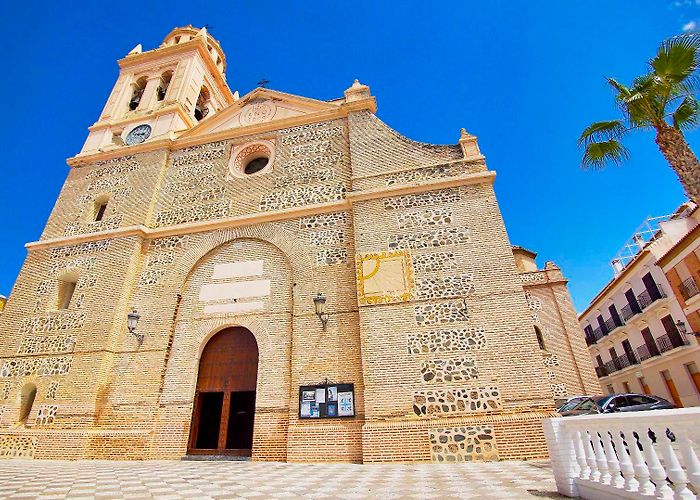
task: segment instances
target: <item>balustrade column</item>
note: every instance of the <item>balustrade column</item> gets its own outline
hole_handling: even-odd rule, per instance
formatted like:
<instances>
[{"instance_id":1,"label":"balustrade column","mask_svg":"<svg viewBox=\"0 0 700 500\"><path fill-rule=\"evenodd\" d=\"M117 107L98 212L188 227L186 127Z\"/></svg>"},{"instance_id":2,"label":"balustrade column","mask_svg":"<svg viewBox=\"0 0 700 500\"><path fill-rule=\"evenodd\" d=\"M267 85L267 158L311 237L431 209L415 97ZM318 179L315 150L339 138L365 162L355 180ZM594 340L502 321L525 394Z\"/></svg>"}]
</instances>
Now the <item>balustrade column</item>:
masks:
<instances>
[{"instance_id":1,"label":"balustrade column","mask_svg":"<svg viewBox=\"0 0 700 500\"><path fill-rule=\"evenodd\" d=\"M666 479L667 475L666 472L661 464L651 439L648 434L647 426L642 426L638 436L643 449L642 451L648 465L650 475L656 486L655 493L657 499L673 499L673 491L667 483Z\"/></svg>"},{"instance_id":2,"label":"balustrade column","mask_svg":"<svg viewBox=\"0 0 700 500\"><path fill-rule=\"evenodd\" d=\"M639 491L639 483L636 478L633 464L630 458L630 454L625 445L625 440L622 433L618 430L613 432L613 438L616 448L621 471L623 478L625 491L634 492ZM636 442L632 436L633 445L636 446Z\"/></svg>"},{"instance_id":3,"label":"balustrade column","mask_svg":"<svg viewBox=\"0 0 700 500\"><path fill-rule=\"evenodd\" d=\"M585 430L582 431L583 439L583 444L586 457L586 461L591 471L589 479L595 482L599 482L601 475L596 464L596 457L593 449L592 438L589 432Z\"/></svg>"},{"instance_id":4,"label":"balustrade column","mask_svg":"<svg viewBox=\"0 0 700 500\"><path fill-rule=\"evenodd\" d=\"M573 432L573 438L574 448L576 459L580 469L579 478L587 480L590 479L591 470L587 463L586 459L586 455L584 449L584 445L582 439L582 432L577 430Z\"/></svg>"},{"instance_id":5,"label":"balustrade column","mask_svg":"<svg viewBox=\"0 0 700 500\"><path fill-rule=\"evenodd\" d=\"M635 431L633 427L629 426L625 426L623 429L627 440L630 456L634 469L635 475L639 483L638 491L643 495L651 495L655 489L654 485L650 480L650 473L643 456L639 448L637 439L634 435Z\"/></svg>"},{"instance_id":6,"label":"balustrade column","mask_svg":"<svg viewBox=\"0 0 700 500\"><path fill-rule=\"evenodd\" d=\"M664 425L652 427L652 431L656 434L660 450L663 457L667 476L673 484L673 490L675 494L674 498L679 499L696 499L695 495L687 488L687 476L682 468L674 450L671 445L671 441L666 433L666 429Z\"/></svg>"},{"instance_id":7,"label":"balustrade column","mask_svg":"<svg viewBox=\"0 0 700 500\"><path fill-rule=\"evenodd\" d=\"M598 432L593 431L592 435L593 443L593 448L595 453L596 461L600 474L600 483L606 485L610 484L611 478L608 468L608 462L601 442L601 438Z\"/></svg>"},{"instance_id":8,"label":"balustrade column","mask_svg":"<svg viewBox=\"0 0 700 500\"><path fill-rule=\"evenodd\" d=\"M607 465L611 475L610 484L617 488L622 488L625 482L621 474L621 467L613 445L610 433L607 431L603 431L602 436L605 454L607 458ZM625 453L624 449L620 451L622 455Z\"/></svg>"},{"instance_id":9,"label":"balustrade column","mask_svg":"<svg viewBox=\"0 0 700 500\"><path fill-rule=\"evenodd\" d=\"M683 434L678 440L680 452L687 472L687 476L690 483L695 489L696 491L700 492L700 461L693 448L693 444L686 435L688 431L683 428Z\"/></svg>"}]
</instances>

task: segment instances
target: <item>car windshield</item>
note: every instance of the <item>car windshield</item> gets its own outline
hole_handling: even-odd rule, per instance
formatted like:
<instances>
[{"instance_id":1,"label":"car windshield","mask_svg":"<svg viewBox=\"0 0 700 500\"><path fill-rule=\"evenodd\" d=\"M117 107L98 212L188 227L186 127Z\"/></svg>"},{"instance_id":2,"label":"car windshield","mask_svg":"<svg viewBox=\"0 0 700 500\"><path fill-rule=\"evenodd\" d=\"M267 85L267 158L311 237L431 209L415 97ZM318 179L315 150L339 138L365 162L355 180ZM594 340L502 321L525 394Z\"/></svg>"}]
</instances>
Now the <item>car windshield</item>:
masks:
<instances>
[{"instance_id":1,"label":"car windshield","mask_svg":"<svg viewBox=\"0 0 700 500\"><path fill-rule=\"evenodd\" d=\"M560 407L558 411L568 411L572 409L582 402L584 400L588 398L573 398L565 403Z\"/></svg>"},{"instance_id":2,"label":"car windshield","mask_svg":"<svg viewBox=\"0 0 700 500\"><path fill-rule=\"evenodd\" d=\"M608 396L604 396L593 398L597 405L601 408L611 399L615 396L613 395L606 395Z\"/></svg>"},{"instance_id":3,"label":"car windshield","mask_svg":"<svg viewBox=\"0 0 700 500\"><path fill-rule=\"evenodd\" d=\"M572 408L569 410L579 410L584 411L595 410L599 410L602 405L609 400L611 396L605 396L607 397L586 398L580 401Z\"/></svg>"}]
</instances>

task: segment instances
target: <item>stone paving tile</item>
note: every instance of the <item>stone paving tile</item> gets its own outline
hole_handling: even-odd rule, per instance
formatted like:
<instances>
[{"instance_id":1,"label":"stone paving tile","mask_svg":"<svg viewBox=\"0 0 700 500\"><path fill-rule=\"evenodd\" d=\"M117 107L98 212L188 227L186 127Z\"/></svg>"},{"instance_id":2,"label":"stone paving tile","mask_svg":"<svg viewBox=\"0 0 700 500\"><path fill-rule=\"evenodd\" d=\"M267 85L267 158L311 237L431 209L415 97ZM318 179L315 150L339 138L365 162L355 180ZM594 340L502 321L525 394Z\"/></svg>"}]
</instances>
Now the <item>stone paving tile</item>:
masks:
<instances>
[{"instance_id":1,"label":"stone paving tile","mask_svg":"<svg viewBox=\"0 0 700 500\"><path fill-rule=\"evenodd\" d=\"M222 462L154 461L149 462L0 460L0 498L35 499L49 500L70 498L175 500L194 498L199 500L245 498L252 500L295 498L355 500L369 498L394 499L424 499L477 498L491 499L564 498L557 495L552 474L546 462L501 462L458 464L386 464L366 465L344 464L293 464L226 461Z\"/></svg>"}]
</instances>

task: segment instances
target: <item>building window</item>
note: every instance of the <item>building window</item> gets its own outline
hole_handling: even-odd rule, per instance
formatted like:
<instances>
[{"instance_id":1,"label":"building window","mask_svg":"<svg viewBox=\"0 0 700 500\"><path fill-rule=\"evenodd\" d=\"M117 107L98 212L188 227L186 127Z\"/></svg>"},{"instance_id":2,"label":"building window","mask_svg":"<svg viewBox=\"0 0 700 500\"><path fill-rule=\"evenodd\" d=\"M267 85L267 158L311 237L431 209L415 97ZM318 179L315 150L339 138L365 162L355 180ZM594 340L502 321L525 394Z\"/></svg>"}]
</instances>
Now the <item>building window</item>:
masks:
<instances>
[{"instance_id":1,"label":"building window","mask_svg":"<svg viewBox=\"0 0 700 500\"><path fill-rule=\"evenodd\" d=\"M608 384L607 386L607 390L609 394L614 394L615 392L614 388L612 384Z\"/></svg>"},{"instance_id":2,"label":"building window","mask_svg":"<svg viewBox=\"0 0 700 500\"><path fill-rule=\"evenodd\" d=\"M630 393L632 392L629 384L627 381L624 381L623 384L624 392L626 393Z\"/></svg>"},{"instance_id":3,"label":"building window","mask_svg":"<svg viewBox=\"0 0 700 500\"><path fill-rule=\"evenodd\" d=\"M134 85L132 96L129 103L129 109L133 111L137 109L139 105L146 87L147 81L147 77L142 77L137 80Z\"/></svg>"},{"instance_id":4,"label":"building window","mask_svg":"<svg viewBox=\"0 0 700 500\"><path fill-rule=\"evenodd\" d=\"M195 108L194 112L195 120L200 121L207 116L209 112L209 108L210 94L206 87L202 87L199 94Z\"/></svg>"},{"instance_id":5,"label":"building window","mask_svg":"<svg viewBox=\"0 0 700 500\"><path fill-rule=\"evenodd\" d=\"M545 342L542 334L540 330L537 326L534 326L534 328L538 343L541 350L546 350Z\"/></svg>"},{"instance_id":6,"label":"building window","mask_svg":"<svg viewBox=\"0 0 700 500\"><path fill-rule=\"evenodd\" d=\"M23 386L20 393L20 403L19 418L18 422L25 423L31 412L34 402L36 398L37 389L35 385L30 383Z\"/></svg>"},{"instance_id":7,"label":"building window","mask_svg":"<svg viewBox=\"0 0 700 500\"><path fill-rule=\"evenodd\" d=\"M107 207L108 204L107 201L103 201L105 202L96 202L95 207L95 212L94 221L98 222L103 220Z\"/></svg>"},{"instance_id":8,"label":"building window","mask_svg":"<svg viewBox=\"0 0 700 500\"><path fill-rule=\"evenodd\" d=\"M166 71L161 77L160 83L157 89L157 100L160 101L164 100L171 81L172 80L173 72L171 71Z\"/></svg>"},{"instance_id":9,"label":"building window","mask_svg":"<svg viewBox=\"0 0 700 500\"><path fill-rule=\"evenodd\" d=\"M59 309L68 309L76 288L77 280L69 277L64 279L59 280L58 288L57 307Z\"/></svg>"}]
</instances>

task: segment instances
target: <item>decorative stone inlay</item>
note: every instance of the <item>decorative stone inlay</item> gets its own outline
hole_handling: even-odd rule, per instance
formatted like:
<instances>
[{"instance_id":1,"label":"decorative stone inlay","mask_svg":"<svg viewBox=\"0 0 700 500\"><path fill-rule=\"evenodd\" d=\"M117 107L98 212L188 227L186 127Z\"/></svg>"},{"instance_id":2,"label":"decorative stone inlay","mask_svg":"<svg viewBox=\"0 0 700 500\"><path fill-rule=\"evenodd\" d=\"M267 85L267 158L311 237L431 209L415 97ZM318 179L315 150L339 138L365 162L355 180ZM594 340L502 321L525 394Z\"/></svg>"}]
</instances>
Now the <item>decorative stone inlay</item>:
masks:
<instances>
[{"instance_id":1,"label":"decorative stone inlay","mask_svg":"<svg viewBox=\"0 0 700 500\"><path fill-rule=\"evenodd\" d=\"M429 181L438 178L451 177L463 174L468 173L467 165L463 163L454 163L450 164L436 165L397 173L387 176L386 185L403 184L414 182Z\"/></svg>"},{"instance_id":2,"label":"decorative stone inlay","mask_svg":"<svg viewBox=\"0 0 700 500\"><path fill-rule=\"evenodd\" d=\"M166 272L164 269L152 269L146 270L140 275L138 286L143 286L154 285L158 283L160 279Z\"/></svg>"},{"instance_id":3,"label":"decorative stone inlay","mask_svg":"<svg viewBox=\"0 0 700 500\"><path fill-rule=\"evenodd\" d=\"M414 208L412 207L432 206L438 204L446 204L459 202L461 198L460 192L458 188L448 188L443 190L423 192L388 198L384 199L384 205L385 209L390 210L397 209L395 210Z\"/></svg>"},{"instance_id":4,"label":"decorative stone inlay","mask_svg":"<svg viewBox=\"0 0 700 500\"><path fill-rule=\"evenodd\" d=\"M91 256L89 257L79 257L74 259L63 261L55 261L50 263L49 271L53 276L67 271L84 270L89 270L94 269L97 261L97 256Z\"/></svg>"},{"instance_id":5,"label":"decorative stone inlay","mask_svg":"<svg viewBox=\"0 0 700 500\"><path fill-rule=\"evenodd\" d=\"M567 389L565 384L563 383L552 383L551 386L552 393L554 398L558 398L565 397L567 394Z\"/></svg>"},{"instance_id":6,"label":"decorative stone inlay","mask_svg":"<svg viewBox=\"0 0 700 500\"><path fill-rule=\"evenodd\" d=\"M393 235L388 238L388 250L403 248L418 249L437 247L466 243L470 241L470 232L468 228L464 227L451 227L436 230L425 233L407 234Z\"/></svg>"},{"instance_id":7,"label":"decorative stone inlay","mask_svg":"<svg viewBox=\"0 0 700 500\"><path fill-rule=\"evenodd\" d=\"M546 282L545 272L532 272L528 273L520 274L521 283L525 283Z\"/></svg>"},{"instance_id":8,"label":"decorative stone inlay","mask_svg":"<svg viewBox=\"0 0 700 500\"><path fill-rule=\"evenodd\" d=\"M316 266L331 265L347 262L347 250L344 248L327 248L319 251L316 255Z\"/></svg>"},{"instance_id":9,"label":"decorative stone inlay","mask_svg":"<svg viewBox=\"0 0 700 500\"><path fill-rule=\"evenodd\" d=\"M424 383L440 383L463 382L478 378L478 371L475 360L467 357L463 357L452 359L438 359L424 360L421 364L421 381Z\"/></svg>"},{"instance_id":10,"label":"decorative stone inlay","mask_svg":"<svg viewBox=\"0 0 700 500\"><path fill-rule=\"evenodd\" d=\"M206 202L221 198L225 191L223 187L219 186L202 190L183 192L176 195L173 201L173 205L187 205Z\"/></svg>"},{"instance_id":11,"label":"decorative stone inlay","mask_svg":"<svg viewBox=\"0 0 700 500\"><path fill-rule=\"evenodd\" d=\"M241 112L239 119L240 124L244 126L270 121L273 117L277 108L273 102L269 100L255 100L246 105Z\"/></svg>"},{"instance_id":12,"label":"decorative stone inlay","mask_svg":"<svg viewBox=\"0 0 700 500\"><path fill-rule=\"evenodd\" d=\"M100 221L82 222L77 221L67 224L64 230L64 235L68 236L72 236L80 234L92 233L102 231L117 229L121 224L123 216L119 214L104 219Z\"/></svg>"},{"instance_id":13,"label":"decorative stone inlay","mask_svg":"<svg viewBox=\"0 0 700 500\"><path fill-rule=\"evenodd\" d=\"M68 257L90 253L100 252L101 253L109 250L111 240L101 240L99 241L92 241L69 246L53 248L51 250L50 258L61 258Z\"/></svg>"},{"instance_id":14,"label":"decorative stone inlay","mask_svg":"<svg viewBox=\"0 0 700 500\"><path fill-rule=\"evenodd\" d=\"M330 140L316 142L293 146L290 149L290 154L292 158L303 156L312 155L320 155L330 153L332 145Z\"/></svg>"},{"instance_id":15,"label":"decorative stone inlay","mask_svg":"<svg viewBox=\"0 0 700 500\"><path fill-rule=\"evenodd\" d=\"M453 223L453 212L452 208L430 208L418 211L402 213L398 214L398 222L401 229L449 224Z\"/></svg>"},{"instance_id":16,"label":"decorative stone inlay","mask_svg":"<svg viewBox=\"0 0 700 500\"><path fill-rule=\"evenodd\" d=\"M181 179L185 178L198 177L204 175L210 174L214 169L214 163L210 162L203 163L189 164L183 165L179 168L175 174L175 177Z\"/></svg>"},{"instance_id":17,"label":"decorative stone inlay","mask_svg":"<svg viewBox=\"0 0 700 500\"><path fill-rule=\"evenodd\" d=\"M544 366L550 367L559 366L560 364L558 358L555 354L551 354L543 358L543 362Z\"/></svg>"},{"instance_id":18,"label":"decorative stone inlay","mask_svg":"<svg viewBox=\"0 0 700 500\"><path fill-rule=\"evenodd\" d=\"M0 406L0 424L2 421L2 419L6 410L6 407L4 406Z\"/></svg>"},{"instance_id":19,"label":"decorative stone inlay","mask_svg":"<svg viewBox=\"0 0 700 500\"><path fill-rule=\"evenodd\" d=\"M52 335L48 336L24 337L17 352L18 355L29 354L49 354L68 353L73 352L76 344L76 335Z\"/></svg>"},{"instance_id":20,"label":"decorative stone inlay","mask_svg":"<svg viewBox=\"0 0 700 500\"><path fill-rule=\"evenodd\" d=\"M183 165L209 161L214 159L223 158L226 154L228 142L224 141L219 141L201 145L193 146L173 152L173 166L179 166Z\"/></svg>"},{"instance_id":21,"label":"decorative stone inlay","mask_svg":"<svg viewBox=\"0 0 700 500\"><path fill-rule=\"evenodd\" d=\"M169 179L164 187L165 191L173 193L178 193L186 191L191 191L199 189L203 186L208 186L215 185L217 181L217 177L212 174L195 177L193 178L187 177L183 179Z\"/></svg>"},{"instance_id":22,"label":"decorative stone inlay","mask_svg":"<svg viewBox=\"0 0 700 500\"><path fill-rule=\"evenodd\" d=\"M420 299L443 298L448 298L464 296L471 294L474 290L474 278L472 274L466 273L452 275L441 277L425 277L416 279L416 284L417 294Z\"/></svg>"},{"instance_id":23,"label":"decorative stone inlay","mask_svg":"<svg viewBox=\"0 0 700 500\"><path fill-rule=\"evenodd\" d=\"M80 290L87 289L94 287L97 283L97 276L92 274L85 274L80 276L79 280L76 286L76 290Z\"/></svg>"},{"instance_id":24,"label":"decorative stone inlay","mask_svg":"<svg viewBox=\"0 0 700 500\"><path fill-rule=\"evenodd\" d=\"M55 382L51 382L47 390L46 395L46 399L52 400L56 398L58 386L59 386L59 383L54 381Z\"/></svg>"},{"instance_id":25,"label":"decorative stone inlay","mask_svg":"<svg viewBox=\"0 0 700 500\"><path fill-rule=\"evenodd\" d=\"M431 458L433 462L458 463L476 461L497 461L499 457L494 433L492 427L482 426L466 426L464 427L430 429L429 434L431 449Z\"/></svg>"},{"instance_id":26,"label":"decorative stone inlay","mask_svg":"<svg viewBox=\"0 0 700 500\"><path fill-rule=\"evenodd\" d=\"M348 216L347 212L337 212L335 213L309 216L300 219L299 224L300 229L310 229L325 228L346 225L348 221Z\"/></svg>"},{"instance_id":27,"label":"decorative stone inlay","mask_svg":"<svg viewBox=\"0 0 700 500\"><path fill-rule=\"evenodd\" d=\"M410 300L413 294L415 287L414 277L410 255L407 251L378 252L361 254L356 254L356 271L358 302L361 306L374 304L400 302Z\"/></svg>"},{"instance_id":28,"label":"decorative stone inlay","mask_svg":"<svg viewBox=\"0 0 700 500\"><path fill-rule=\"evenodd\" d=\"M56 280L47 280L39 283L37 287L37 294L42 295L50 294L55 290Z\"/></svg>"},{"instance_id":29,"label":"decorative stone inlay","mask_svg":"<svg viewBox=\"0 0 700 500\"><path fill-rule=\"evenodd\" d=\"M172 251L166 251L164 252L154 253L148 256L147 267L158 265L165 265L173 263L175 259L175 253Z\"/></svg>"},{"instance_id":30,"label":"decorative stone inlay","mask_svg":"<svg viewBox=\"0 0 700 500\"><path fill-rule=\"evenodd\" d=\"M473 327L450 330L436 330L425 332L412 332L408 334L408 352L411 354L420 354L444 352L466 351L476 349L480 349L486 345L486 340L484 327Z\"/></svg>"},{"instance_id":31,"label":"decorative stone inlay","mask_svg":"<svg viewBox=\"0 0 700 500\"><path fill-rule=\"evenodd\" d=\"M284 164L284 170L289 174L298 174L308 170L322 169L336 166L343 157L342 152L335 152L318 156L303 158L299 158L288 161Z\"/></svg>"},{"instance_id":32,"label":"decorative stone inlay","mask_svg":"<svg viewBox=\"0 0 700 500\"><path fill-rule=\"evenodd\" d=\"M420 255L413 255L413 261L414 271L417 273L425 273L443 271L452 270L456 268L456 262L454 253L450 252L437 252L433 253L428 253Z\"/></svg>"},{"instance_id":33,"label":"decorative stone inlay","mask_svg":"<svg viewBox=\"0 0 700 500\"><path fill-rule=\"evenodd\" d=\"M530 292L526 291L525 295L528 306L531 311L540 311L542 308L542 302L540 298L533 296Z\"/></svg>"},{"instance_id":34,"label":"decorative stone inlay","mask_svg":"<svg viewBox=\"0 0 700 500\"><path fill-rule=\"evenodd\" d=\"M226 200L213 203L185 207L159 212L156 217L156 226L163 226L208 220L217 218L228 217L230 210L230 201Z\"/></svg>"},{"instance_id":35,"label":"decorative stone inlay","mask_svg":"<svg viewBox=\"0 0 700 500\"><path fill-rule=\"evenodd\" d=\"M335 184L324 184L313 186L305 186L297 187L285 190L274 191L262 197L260 203L260 210L264 211L279 210L287 208L312 204L319 204L343 199L346 192L345 186L341 183Z\"/></svg>"},{"instance_id":36,"label":"decorative stone inlay","mask_svg":"<svg viewBox=\"0 0 700 500\"><path fill-rule=\"evenodd\" d=\"M291 145L306 142L312 142L325 140L340 136L343 134L343 126L337 126L329 127L327 123L318 123L307 129L298 133L294 133L282 136L282 144L287 145Z\"/></svg>"},{"instance_id":37,"label":"decorative stone inlay","mask_svg":"<svg viewBox=\"0 0 700 500\"><path fill-rule=\"evenodd\" d=\"M0 378L11 378L35 375L40 376L51 376L67 374L70 370L73 358L70 356L63 356L59 357L23 358L12 359L5 361L0 371Z\"/></svg>"},{"instance_id":38,"label":"decorative stone inlay","mask_svg":"<svg viewBox=\"0 0 700 500\"><path fill-rule=\"evenodd\" d=\"M298 174L281 177L276 178L274 182L274 188L278 189L281 188L286 188L292 186L312 184L322 182L332 181L335 177L335 173L333 169L328 168L326 169L321 169L308 172L303 172Z\"/></svg>"},{"instance_id":39,"label":"decorative stone inlay","mask_svg":"<svg viewBox=\"0 0 700 500\"><path fill-rule=\"evenodd\" d=\"M10 435L0 435L0 458L33 458L37 443L37 438L24 436Z\"/></svg>"},{"instance_id":40,"label":"decorative stone inlay","mask_svg":"<svg viewBox=\"0 0 700 500\"><path fill-rule=\"evenodd\" d=\"M52 312L44 316L25 318L21 321L19 329L19 334L38 333L66 330L77 329L82 327L85 319L85 313L78 311L60 311L56 312Z\"/></svg>"},{"instance_id":41,"label":"decorative stone inlay","mask_svg":"<svg viewBox=\"0 0 700 500\"><path fill-rule=\"evenodd\" d=\"M127 177L109 177L107 178L99 179L92 182L88 185L86 189L88 193L98 192L103 191L110 191L117 187L124 186L127 182Z\"/></svg>"},{"instance_id":42,"label":"decorative stone inlay","mask_svg":"<svg viewBox=\"0 0 700 500\"><path fill-rule=\"evenodd\" d=\"M420 417L436 417L444 414L494 411L501 408L500 392L498 388L494 386L480 387L457 389L440 389L417 391L414 395L414 403L413 407L414 413Z\"/></svg>"},{"instance_id":43,"label":"decorative stone inlay","mask_svg":"<svg viewBox=\"0 0 700 500\"><path fill-rule=\"evenodd\" d=\"M86 176L87 179L93 179L107 176L107 177L125 174L135 171L138 168L139 164L133 155L101 161L94 164L96 168L88 173Z\"/></svg>"},{"instance_id":44,"label":"decorative stone inlay","mask_svg":"<svg viewBox=\"0 0 700 500\"><path fill-rule=\"evenodd\" d=\"M2 391L0 395L0 399L5 400L9 399L14 384L7 382L9 383L4 383L2 387Z\"/></svg>"},{"instance_id":45,"label":"decorative stone inlay","mask_svg":"<svg viewBox=\"0 0 700 500\"><path fill-rule=\"evenodd\" d=\"M149 249L158 251L161 250L173 250L183 248L186 246L187 240L187 235L179 235L152 240L149 244Z\"/></svg>"},{"instance_id":46,"label":"decorative stone inlay","mask_svg":"<svg viewBox=\"0 0 700 500\"><path fill-rule=\"evenodd\" d=\"M416 324L420 326L465 321L469 319L466 301L462 300L460 301L450 301L427 304L422 304L414 306L415 319Z\"/></svg>"},{"instance_id":47,"label":"decorative stone inlay","mask_svg":"<svg viewBox=\"0 0 700 500\"><path fill-rule=\"evenodd\" d=\"M39 406L35 423L37 427L38 426L49 425L53 423L55 419L58 407L55 405L44 405Z\"/></svg>"},{"instance_id":48,"label":"decorative stone inlay","mask_svg":"<svg viewBox=\"0 0 700 500\"><path fill-rule=\"evenodd\" d=\"M313 246L329 246L341 243L344 241L344 234L343 230L324 230L322 231L316 231L308 233L309 239L309 244Z\"/></svg>"}]
</instances>

